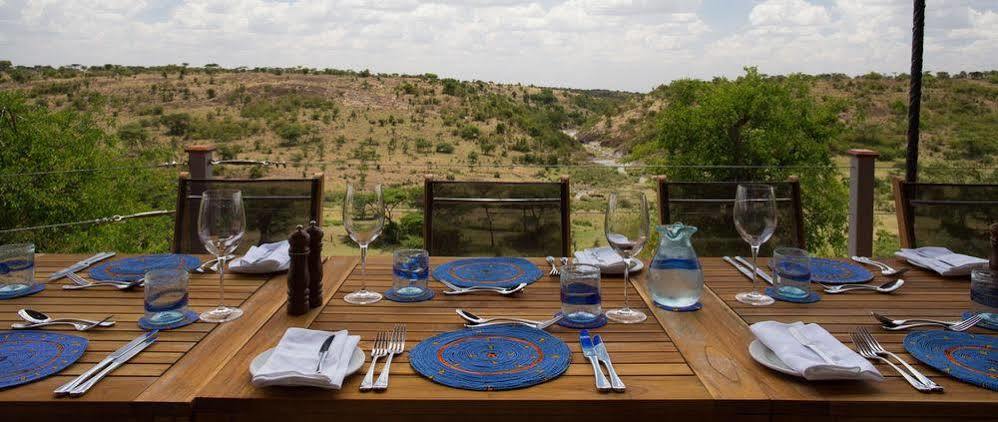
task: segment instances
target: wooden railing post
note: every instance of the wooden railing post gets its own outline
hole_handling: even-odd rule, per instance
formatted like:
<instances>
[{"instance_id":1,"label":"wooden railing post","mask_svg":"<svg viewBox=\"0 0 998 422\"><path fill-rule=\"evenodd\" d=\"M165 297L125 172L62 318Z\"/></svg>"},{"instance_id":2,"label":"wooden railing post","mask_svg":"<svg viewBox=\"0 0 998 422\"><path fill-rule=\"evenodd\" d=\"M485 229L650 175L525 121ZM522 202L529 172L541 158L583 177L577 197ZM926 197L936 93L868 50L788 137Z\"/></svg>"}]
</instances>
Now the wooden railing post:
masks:
<instances>
[{"instance_id":1,"label":"wooden railing post","mask_svg":"<svg viewBox=\"0 0 998 422\"><path fill-rule=\"evenodd\" d=\"M184 148L188 155L188 166L191 179L197 180L202 179L208 179L212 178L212 160L213 152L217 149L212 145L191 145Z\"/></svg>"},{"instance_id":2,"label":"wooden railing post","mask_svg":"<svg viewBox=\"0 0 998 422\"><path fill-rule=\"evenodd\" d=\"M851 156L850 165L850 195L849 208L848 251L851 256L869 256L873 255L874 215L875 164L878 153L872 150L860 149L852 149L847 152Z\"/></svg>"}]
</instances>

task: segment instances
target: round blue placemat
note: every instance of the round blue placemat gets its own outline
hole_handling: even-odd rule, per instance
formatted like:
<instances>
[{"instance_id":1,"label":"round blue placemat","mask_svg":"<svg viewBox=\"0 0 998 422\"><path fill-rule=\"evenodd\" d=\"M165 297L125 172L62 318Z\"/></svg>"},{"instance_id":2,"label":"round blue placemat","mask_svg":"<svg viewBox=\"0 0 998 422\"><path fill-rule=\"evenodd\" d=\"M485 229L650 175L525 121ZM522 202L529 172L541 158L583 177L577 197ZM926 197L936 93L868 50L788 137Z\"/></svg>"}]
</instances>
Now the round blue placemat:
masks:
<instances>
[{"instance_id":1,"label":"round blue placemat","mask_svg":"<svg viewBox=\"0 0 998 422\"><path fill-rule=\"evenodd\" d=\"M178 328L189 325L200 320L198 313L188 309L184 311L183 319L164 324L158 324L151 321L145 316L141 317L138 321L139 327L146 331L157 330L169 330Z\"/></svg>"},{"instance_id":2,"label":"round blue placemat","mask_svg":"<svg viewBox=\"0 0 998 422\"><path fill-rule=\"evenodd\" d=\"M436 335L417 344L410 353L410 365L419 373L433 381L454 388L484 391L508 390L532 386L559 377L568 367L571 360L571 351L565 343L547 332L516 324L471 328Z\"/></svg>"},{"instance_id":3,"label":"round blue placemat","mask_svg":"<svg viewBox=\"0 0 998 422\"><path fill-rule=\"evenodd\" d=\"M537 266L523 258L507 257L499 257L495 258L472 258L455 260L436 267L433 271L434 279L442 280L460 287L486 286L507 288L516 286L522 283L530 284L543 276L542 272Z\"/></svg>"},{"instance_id":4,"label":"round blue placemat","mask_svg":"<svg viewBox=\"0 0 998 422\"><path fill-rule=\"evenodd\" d=\"M608 321L604 313L599 315L599 316L590 321L585 321L583 322L571 320L563 318L557 322L558 325L572 329L589 329L598 328L606 325ZM563 312L556 312L555 316L561 315Z\"/></svg>"},{"instance_id":5,"label":"round blue placemat","mask_svg":"<svg viewBox=\"0 0 998 422\"><path fill-rule=\"evenodd\" d=\"M998 392L998 338L992 336L942 330L910 332L904 339L904 347L912 356L926 364L950 376L962 381Z\"/></svg>"},{"instance_id":6,"label":"round blue placemat","mask_svg":"<svg viewBox=\"0 0 998 422\"><path fill-rule=\"evenodd\" d=\"M874 279L873 273L860 265L848 262L822 258L811 258L811 277L812 281L829 284L843 284L864 283Z\"/></svg>"},{"instance_id":7,"label":"round blue placemat","mask_svg":"<svg viewBox=\"0 0 998 422\"><path fill-rule=\"evenodd\" d=\"M90 277L95 280L110 280L133 281L143 278L147 271L155 269L183 268L189 270L196 269L200 265L200 261L196 256L179 254L157 254L124 258L100 264L90 270Z\"/></svg>"},{"instance_id":8,"label":"round blue placemat","mask_svg":"<svg viewBox=\"0 0 998 422\"><path fill-rule=\"evenodd\" d=\"M692 305L684 307L671 307L659 304L660 303L655 302L655 306L661 309L674 312L690 312L700 310L703 306L701 302L697 302Z\"/></svg>"},{"instance_id":9,"label":"round blue placemat","mask_svg":"<svg viewBox=\"0 0 998 422\"><path fill-rule=\"evenodd\" d=\"M32 295L42 291L46 288L44 283L37 283L29 288L12 292L0 292L0 300L12 299Z\"/></svg>"},{"instance_id":10,"label":"round blue placemat","mask_svg":"<svg viewBox=\"0 0 998 422\"><path fill-rule=\"evenodd\" d=\"M777 300L793 303L797 303L804 304L813 303L817 302L821 300L821 296L814 291L810 292L808 296L801 298L797 298L781 295L778 293L774 287L767 287L765 290L765 294Z\"/></svg>"},{"instance_id":11,"label":"round blue placemat","mask_svg":"<svg viewBox=\"0 0 998 422\"><path fill-rule=\"evenodd\" d=\"M384 297L389 300L402 303L418 302L431 300L435 295L435 291L429 288L425 288L421 294L415 295L399 295L393 287L384 292Z\"/></svg>"},{"instance_id":12,"label":"round blue placemat","mask_svg":"<svg viewBox=\"0 0 998 422\"><path fill-rule=\"evenodd\" d=\"M978 327L998 331L998 325L986 319L982 319L982 320L974 326ZM963 319L967 319L977 314L975 312L967 311L962 314Z\"/></svg>"},{"instance_id":13,"label":"round blue placemat","mask_svg":"<svg viewBox=\"0 0 998 422\"><path fill-rule=\"evenodd\" d=\"M77 361L84 353L88 345L88 340L82 337L43 331L26 330L28 331L0 331L0 388L5 388L32 382L56 373Z\"/></svg>"}]
</instances>

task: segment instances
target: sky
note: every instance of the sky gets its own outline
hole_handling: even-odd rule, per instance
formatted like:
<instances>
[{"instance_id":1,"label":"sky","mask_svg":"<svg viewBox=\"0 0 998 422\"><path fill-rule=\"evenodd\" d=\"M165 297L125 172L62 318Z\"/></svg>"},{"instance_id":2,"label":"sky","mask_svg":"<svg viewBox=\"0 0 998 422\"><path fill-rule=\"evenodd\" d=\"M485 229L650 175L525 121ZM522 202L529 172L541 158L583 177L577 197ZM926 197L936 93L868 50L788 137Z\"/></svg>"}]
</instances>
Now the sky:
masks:
<instances>
[{"instance_id":1,"label":"sky","mask_svg":"<svg viewBox=\"0 0 998 422\"><path fill-rule=\"evenodd\" d=\"M737 77L745 66L756 66L766 74L908 72L910 65L912 0L323 0L0 0L0 58L22 65L112 64L143 65L218 63L224 67L257 66L332 68L408 74L433 73L446 77L562 87L614 89L644 92L679 78ZM927 0L925 71L998 70L998 0Z\"/></svg>"}]
</instances>

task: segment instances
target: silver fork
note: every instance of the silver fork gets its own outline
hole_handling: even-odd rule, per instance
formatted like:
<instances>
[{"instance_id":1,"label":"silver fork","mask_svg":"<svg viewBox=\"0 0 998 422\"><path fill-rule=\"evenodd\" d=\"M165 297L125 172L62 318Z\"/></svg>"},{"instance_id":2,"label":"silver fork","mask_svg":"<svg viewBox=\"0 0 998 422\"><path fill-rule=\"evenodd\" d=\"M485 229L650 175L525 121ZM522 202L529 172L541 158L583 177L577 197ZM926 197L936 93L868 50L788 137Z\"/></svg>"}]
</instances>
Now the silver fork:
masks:
<instances>
[{"instance_id":1,"label":"silver fork","mask_svg":"<svg viewBox=\"0 0 998 422\"><path fill-rule=\"evenodd\" d=\"M71 290L75 290L103 286L109 286L114 287L120 290L126 290L141 285L144 281L144 279L140 279L132 282L124 281L107 280L105 281L89 281L84 279L75 273L67 273L66 277L74 284L70 285L64 285L62 289Z\"/></svg>"},{"instance_id":2,"label":"silver fork","mask_svg":"<svg viewBox=\"0 0 998 422\"><path fill-rule=\"evenodd\" d=\"M854 346L859 354L863 357L869 360L877 360L885 363L892 367L897 372L914 388L920 392L927 393L932 392L931 388L924 385L907 372L903 370L887 359L880 356L875 353L866 342L866 340L857 332L853 332L851 335Z\"/></svg>"},{"instance_id":3,"label":"silver fork","mask_svg":"<svg viewBox=\"0 0 998 422\"><path fill-rule=\"evenodd\" d=\"M932 391L937 391L942 392L944 389L910 365L905 361L895 354L886 350L869 332L866 328L860 328L856 332L865 339L866 343L873 352L879 356L885 355L894 359L907 369L918 381Z\"/></svg>"},{"instance_id":4,"label":"silver fork","mask_svg":"<svg viewBox=\"0 0 998 422\"><path fill-rule=\"evenodd\" d=\"M887 330L895 331L924 326L942 326L951 331L964 331L974 326L983 319L983 314L978 314L964 320L952 322L953 321L944 321L928 319L917 319L895 320L883 315L873 312L872 314L877 320L881 322L883 328Z\"/></svg>"},{"instance_id":5,"label":"silver fork","mask_svg":"<svg viewBox=\"0 0 998 422\"><path fill-rule=\"evenodd\" d=\"M547 262L551 265L551 269L549 272L549 276L558 276L561 274L560 273L557 266L556 267L555 258L552 256L547 256L546 258L546 262Z\"/></svg>"},{"instance_id":6,"label":"silver fork","mask_svg":"<svg viewBox=\"0 0 998 422\"><path fill-rule=\"evenodd\" d=\"M373 378L377 361L378 359L387 355L387 345L388 333L384 331L378 331L371 353L372 359L368 370L360 386L360 391L370 391L373 387L374 380Z\"/></svg>"},{"instance_id":7,"label":"silver fork","mask_svg":"<svg viewBox=\"0 0 998 422\"><path fill-rule=\"evenodd\" d=\"M392 340L388 347L388 355L387 360L382 371L374 385L374 390L386 390L388 387L390 368L392 361L394 355L403 353L405 344L406 332L406 326L403 324L396 324L392 333Z\"/></svg>"}]
</instances>

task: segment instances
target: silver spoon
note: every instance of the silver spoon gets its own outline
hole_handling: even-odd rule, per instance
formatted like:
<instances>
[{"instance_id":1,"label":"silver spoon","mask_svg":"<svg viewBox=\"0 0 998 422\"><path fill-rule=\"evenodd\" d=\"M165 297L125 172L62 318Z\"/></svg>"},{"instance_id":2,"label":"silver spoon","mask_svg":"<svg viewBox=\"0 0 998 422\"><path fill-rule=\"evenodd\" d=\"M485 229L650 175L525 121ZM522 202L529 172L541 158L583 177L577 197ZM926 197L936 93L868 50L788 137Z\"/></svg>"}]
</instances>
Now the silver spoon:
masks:
<instances>
[{"instance_id":1,"label":"silver spoon","mask_svg":"<svg viewBox=\"0 0 998 422\"><path fill-rule=\"evenodd\" d=\"M84 319L70 318L54 318L42 312L28 308L22 308L17 313L21 318L30 323L29 325L21 324L13 324L11 328L32 328L39 326L58 324L67 324L72 325L81 331L83 331L97 325L104 327L110 327L115 325L115 321L108 321L113 316L109 316L101 321L96 321Z\"/></svg>"},{"instance_id":2,"label":"silver spoon","mask_svg":"<svg viewBox=\"0 0 998 422\"><path fill-rule=\"evenodd\" d=\"M503 295L511 295L523 290L526 287L527 283L521 283L516 286L510 288L506 288L486 286L476 286L464 288L442 280L437 280L450 289L443 291L444 294L451 295L457 295L481 291L488 292L494 292Z\"/></svg>"},{"instance_id":3,"label":"silver spoon","mask_svg":"<svg viewBox=\"0 0 998 422\"><path fill-rule=\"evenodd\" d=\"M857 256L852 256L851 259L857 262L869 265L875 266L881 270L882 275L887 276L898 276L905 273L911 269L907 267L899 269L895 269L881 262L874 260L870 258Z\"/></svg>"},{"instance_id":4,"label":"silver spoon","mask_svg":"<svg viewBox=\"0 0 998 422\"><path fill-rule=\"evenodd\" d=\"M556 323L562 319L563 315L559 314L550 319L542 321L538 321L513 317L502 317L482 318L468 311L461 309L455 309L456 313L463 319L467 321L466 327L479 327L503 324L512 323L516 323L529 326L538 329L542 330Z\"/></svg>"},{"instance_id":5,"label":"silver spoon","mask_svg":"<svg viewBox=\"0 0 998 422\"><path fill-rule=\"evenodd\" d=\"M825 293L834 294L843 293L855 290L871 290L880 293L890 293L897 290L905 284L904 280L899 278L900 279L893 280L878 286L861 284L847 285L830 285L819 283L824 289Z\"/></svg>"}]
</instances>

